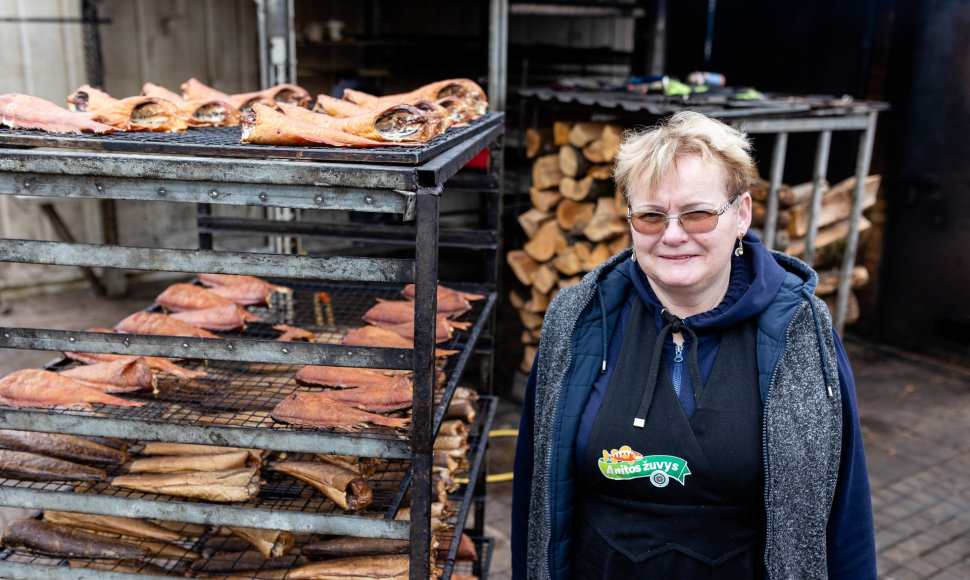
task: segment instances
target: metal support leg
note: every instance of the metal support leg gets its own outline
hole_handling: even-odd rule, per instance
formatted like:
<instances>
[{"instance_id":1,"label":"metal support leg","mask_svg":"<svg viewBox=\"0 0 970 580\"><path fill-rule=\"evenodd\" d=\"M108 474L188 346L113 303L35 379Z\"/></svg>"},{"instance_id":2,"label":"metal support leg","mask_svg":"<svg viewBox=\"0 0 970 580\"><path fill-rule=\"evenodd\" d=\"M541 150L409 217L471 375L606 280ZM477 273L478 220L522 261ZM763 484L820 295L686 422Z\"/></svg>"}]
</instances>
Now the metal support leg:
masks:
<instances>
[{"instance_id":1,"label":"metal support leg","mask_svg":"<svg viewBox=\"0 0 970 580\"><path fill-rule=\"evenodd\" d=\"M822 190L825 183L832 133L829 129L820 133L816 152L811 203L805 247L803 258L810 266L814 266L815 248L822 197Z\"/></svg>"},{"instance_id":2,"label":"metal support leg","mask_svg":"<svg viewBox=\"0 0 970 580\"><path fill-rule=\"evenodd\" d=\"M779 203L779 193L784 169L788 132L778 132L774 145L770 174L770 188L767 202L763 241L767 249L771 250L775 248Z\"/></svg>"},{"instance_id":3,"label":"metal support leg","mask_svg":"<svg viewBox=\"0 0 970 580\"><path fill-rule=\"evenodd\" d=\"M441 187L433 189L419 189L416 196L416 239L414 341L414 385L413 389L411 481L410 580L425 580L430 577L431 554L431 483L434 439L433 426L434 411L433 394L435 371L435 321L438 273L438 218Z\"/></svg>"},{"instance_id":4,"label":"metal support leg","mask_svg":"<svg viewBox=\"0 0 970 580\"><path fill-rule=\"evenodd\" d=\"M837 333L843 333L851 286L851 277L856 258L859 233L859 224L862 214L862 206L865 187L870 165L876 124L877 112L869 112L867 116L867 125L860 142L856 166L856 181L850 215L849 230L841 268L836 305L835 322Z\"/></svg>"}]
</instances>

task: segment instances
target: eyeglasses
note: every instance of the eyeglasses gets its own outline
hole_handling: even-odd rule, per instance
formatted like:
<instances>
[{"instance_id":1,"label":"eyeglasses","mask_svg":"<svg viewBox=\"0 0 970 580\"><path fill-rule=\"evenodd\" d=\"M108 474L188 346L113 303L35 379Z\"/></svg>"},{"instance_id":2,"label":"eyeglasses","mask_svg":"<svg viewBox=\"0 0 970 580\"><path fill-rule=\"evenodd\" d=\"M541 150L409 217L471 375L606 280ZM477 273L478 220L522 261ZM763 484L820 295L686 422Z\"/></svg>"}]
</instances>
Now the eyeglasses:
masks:
<instances>
[{"instance_id":1,"label":"eyeglasses","mask_svg":"<svg viewBox=\"0 0 970 580\"><path fill-rule=\"evenodd\" d=\"M676 219L685 232L692 234L699 234L713 231L717 227L719 216L729 208L740 195L738 193L717 210L706 209L689 210L676 215L668 215L662 212L650 211L632 214L632 208L628 207L627 219L635 230L639 233L647 235L655 235L663 233L671 220Z\"/></svg>"}]
</instances>

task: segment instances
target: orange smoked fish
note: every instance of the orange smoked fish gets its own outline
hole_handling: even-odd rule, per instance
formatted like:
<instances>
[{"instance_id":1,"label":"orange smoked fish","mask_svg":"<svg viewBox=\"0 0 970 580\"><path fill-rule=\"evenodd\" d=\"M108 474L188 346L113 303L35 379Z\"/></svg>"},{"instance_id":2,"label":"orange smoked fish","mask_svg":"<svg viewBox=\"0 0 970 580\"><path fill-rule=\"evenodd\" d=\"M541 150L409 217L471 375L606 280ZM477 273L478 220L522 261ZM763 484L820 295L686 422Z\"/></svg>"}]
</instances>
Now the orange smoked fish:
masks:
<instances>
[{"instance_id":1,"label":"orange smoked fish","mask_svg":"<svg viewBox=\"0 0 970 580\"><path fill-rule=\"evenodd\" d=\"M273 284L254 276L200 273L198 277L199 281L212 292L241 305L270 305L272 292L288 294L293 291L289 288Z\"/></svg>"},{"instance_id":2,"label":"orange smoked fish","mask_svg":"<svg viewBox=\"0 0 970 580\"><path fill-rule=\"evenodd\" d=\"M182 97L186 100L201 99L214 99L229 102L230 95L208 86L193 77L179 86L182 93Z\"/></svg>"},{"instance_id":3,"label":"orange smoked fish","mask_svg":"<svg viewBox=\"0 0 970 580\"><path fill-rule=\"evenodd\" d=\"M157 357L146 356L142 358L147 362L152 369L183 378L197 378L206 376L206 373L202 371L195 371L179 366L164 358ZM121 355L106 353L81 353L68 351L64 351L64 355L68 358L87 364L91 364L131 359L136 357L130 355Z\"/></svg>"},{"instance_id":4,"label":"orange smoked fish","mask_svg":"<svg viewBox=\"0 0 970 580\"><path fill-rule=\"evenodd\" d=\"M413 390L410 381L399 381L386 386L370 386L326 391L321 394L332 400L360 409L375 413L383 413L395 411L411 407Z\"/></svg>"},{"instance_id":5,"label":"orange smoked fish","mask_svg":"<svg viewBox=\"0 0 970 580\"><path fill-rule=\"evenodd\" d=\"M226 101L217 99L200 99L186 100L180 95L164 87L149 82L144 84L142 90L143 95L169 100L175 104L188 118L189 127L226 126L235 126L239 124L240 113L236 108Z\"/></svg>"},{"instance_id":6,"label":"orange smoked fish","mask_svg":"<svg viewBox=\"0 0 970 580\"><path fill-rule=\"evenodd\" d=\"M180 312L202 310L224 306L230 306L238 308L240 316L247 322L257 322L263 319L239 307L236 302L205 288L192 284L178 283L170 286L155 298L155 302L161 306L173 312Z\"/></svg>"},{"instance_id":7,"label":"orange smoked fish","mask_svg":"<svg viewBox=\"0 0 970 580\"><path fill-rule=\"evenodd\" d=\"M404 102L410 102L416 99L425 98L434 101L447 97L453 96L469 104L478 116L483 115L487 111L488 103L485 91L476 83L470 79L461 78L438 81L425 85L408 93L404 93L379 97L350 89L345 89L343 98L361 106L372 108Z\"/></svg>"},{"instance_id":8,"label":"orange smoked fish","mask_svg":"<svg viewBox=\"0 0 970 580\"><path fill-rule=\"evenodd\" d=\"M153 97L134 96L122 99L97 109L90 109L84 114L94 121L110 125L125 131L179 132L185 132L188 126L187 116L181 112L175 104L167 100Z\"/></svg>"},{"instance_id":9,"label":"orange smoked fish","mask_svg":"<svg viewBox=\"0 0 970 580\"><path fill-rule=\"evenodd\" d=\"M271 417L279 421L292 424L319 427L332 427L348 430L356 430L369 423L395 428L406 428L410 421L406 418L392 418L359 410L335 401L320 393L298 392L293 393L281 401L270 413Z\"/></svg>"},{"instance_id":10,"label":"orange smoked fish","mask_svg":"<svg viewBox=\"0 0 970 580\"><path fill-rule=\"evenodd\" d=\"M360 346L371 346L405 348L414 349L413 340L405 338L395 332L375 326L364 326L364 327L348 331L342 340L340 344ZM436 349L435 356L447 356L455 353L458 351L450 350Z\"/></svg>"},{"instance_id":11,"label":"orange smoked fish","mask_svg":"<svg viewBox=\"0 0 970 580\"><path fill-rule=\"evenodd\" d=\"M27 95L11 93L0 95L0 125L15 129L24 129L39 130L54 133L65 133L78 134L84 132L100 134L112 133L116 131L115 127L93 121L82 114L66 110L51 102Z\"/></svg>"},{"instance_id":12,"label":"orange smoked fish","mask_svg":"<svg viewBox=\"0 0 970 580\"><path fill-rule=\"evenodd\" d=\"M115 331L122 333L155 335L178 336L209 338L218 338L214 334L188 323L164 314L145 312L137 312L122 320L114 327Z\"/></svg>"},{"instance_id":13,"label":"orange smoked fish","mask_svg":"<svg viewBox=\"0 0 970 580\"><path fill-rule=\"evenodd\" d=\"M307 384L338 387L369 387L374 386L384 388L388 388L397 382L403 382L410 386L410 380L402 374L396 374L390 375L379 370L351 367L318 366L308 365L297 372L295 377L297 381Z\"/></svg>"},{"instance_id":14,"label":"orange smoked fish","mask_svg":"<svg viewBox=\"0 0 970 580\"><path fill-rule=\"evenodd\" d=\"M94 403L124 406L142 406L144 403L125 400L84 385L50 371L35 369L23 369L10 374L0 379L0 403L13 407L66 407L92 409L89 403Z\"/></svg>"},{"instance_id":15,"label":"orange smoked fish","mask_svg":"<svg viewBox=\"0 0 970 580\"><path fill-rule=\"evenodd\" d=\"M398 145L395 143L383 142L356 136L342 131L314 125L285 115L275 110L257 103L250 112L244 115L242 121L242 143L289 146L324 145L338 147L364 147Z\"/></svg>"},{"instance_id":16,"label":"orange smoked fish","mask_svg":"<svg viewBox=\"0 0 970 580\"><path fill-rule=\"evenodd\" d=\"M303 88L293 84L280 84L264 90L230 95L229 100L235 107L243 111L250 109L256 103L282 103L305 107L310 104L311 98L308 92Z\"/></svg>"},{"instance_id":17,"label":"orange smoked fish","mask_svg":"<svg viewBox=\"0 0 970 580\"><path fill-rule=\"evenodd\" d=\"M61 372L60 375L108 393L130 392L139 390L156 388L156 379L148 362L140 356L128 359L120 359L115 361L78 366Z\"/></svg>"},{"instance_id":18,"label":"orange smoked fish","mask_svg":"<svg viewBox=\"0 0 970 580\"><path fill-rule=\"evenodd\" d=\"M294 105L278 104L280 108L286 116L321 127L329 128L372 140L392 142L409 141L425 142L436 135L428 126L428 117L420 110L415 107L403 104L395 105L349 117L340 118L318 113Z\"/></svg>"},{"instance_id":19,"label":"orange smoked fish","mask_svg":"<svg viewBox=\"0 0 970 580\"><path fill-rule=\"evenodd\" d=\"M227 305L218 306L202 309L177 312L170 315L171 317L200 328L219 331L227 331L244 328L246 321L245 310L235 303Z\"/></svg>"},{"instance_id":20,"label":"orange smoked fish","mask_svg":"<svg viewBox=\"0 0 970 580\"><path fill-rule=\"evenodd\" d=\"M88 85L81 85L75 92L68 96L67 100L69 109L73 111L82 112L90 111L105 107L117 103L118 99L103 91L92 87Z\"/></svg>"}]
</instances>

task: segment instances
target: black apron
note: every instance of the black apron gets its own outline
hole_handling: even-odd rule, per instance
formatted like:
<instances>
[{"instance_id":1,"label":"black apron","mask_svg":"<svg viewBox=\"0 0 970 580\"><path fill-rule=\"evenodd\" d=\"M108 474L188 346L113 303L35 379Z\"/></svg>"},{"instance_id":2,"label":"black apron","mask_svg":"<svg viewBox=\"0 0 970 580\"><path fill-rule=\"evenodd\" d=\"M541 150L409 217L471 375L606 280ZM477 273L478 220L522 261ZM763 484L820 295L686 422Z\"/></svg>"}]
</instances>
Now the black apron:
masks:
<instances>
[{"instance_id":1,"label":"black apron","mask_svg":"<svg viewBox=\"0 0 970 580\"><path fill-rule=\"evenodd\" d=\"M635 300L616 368L590 435L578 489L574 535L573 578L604 578L755 579L764 578L764 482L761 435L762 415L755 352L756 329L753 320L724 332L711 374L689 421L676 395L667 370L661 365L644 427L633 427L633 420L642 397L657 336L653 321L640 300Z\"/></svg>"}]
</instances>

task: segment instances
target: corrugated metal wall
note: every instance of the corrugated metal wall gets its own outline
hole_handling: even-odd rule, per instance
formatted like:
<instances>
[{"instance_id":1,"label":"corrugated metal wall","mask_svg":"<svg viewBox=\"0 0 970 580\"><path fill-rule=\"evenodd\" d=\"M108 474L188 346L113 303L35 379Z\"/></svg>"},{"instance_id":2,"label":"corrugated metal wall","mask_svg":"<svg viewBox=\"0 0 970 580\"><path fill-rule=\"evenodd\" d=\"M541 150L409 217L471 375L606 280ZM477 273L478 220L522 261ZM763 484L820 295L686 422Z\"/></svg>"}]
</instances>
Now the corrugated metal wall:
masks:
<instances>
[{"instance_id":1,"label":"corrugated metal wall","mask_svg":"<svg viewBox=\"0 0 970 580\"><path fill-rule=\"evenodd\" d=\"M111 21L100 26L104 89L117 98L139 94L142 83L150 81L177 90L182 82L193 76L228 93L257 90L259 82L255 4L252 0L188 0L153 2L146 0L104 0L98 3L99 18ZM87 83L80 0L0 0L0 93L14 92L27 93L64 105L67 96L79 86ZM197 247L194 208L182 205L155 203L117 202L118 241L125 245L188 248ZM54 232L34 201L0 196L0 236L7 238L56 239ZM79 242L103 243L100 208L95 201L56 201L56 209ZM81 279L77 269L0 263L0 290ZM237 208L223 211L246 215L258 211Z\"/></svg>"}]
</instances>

